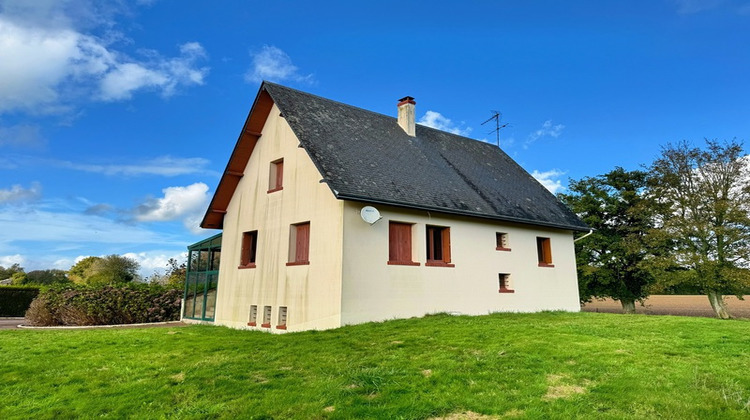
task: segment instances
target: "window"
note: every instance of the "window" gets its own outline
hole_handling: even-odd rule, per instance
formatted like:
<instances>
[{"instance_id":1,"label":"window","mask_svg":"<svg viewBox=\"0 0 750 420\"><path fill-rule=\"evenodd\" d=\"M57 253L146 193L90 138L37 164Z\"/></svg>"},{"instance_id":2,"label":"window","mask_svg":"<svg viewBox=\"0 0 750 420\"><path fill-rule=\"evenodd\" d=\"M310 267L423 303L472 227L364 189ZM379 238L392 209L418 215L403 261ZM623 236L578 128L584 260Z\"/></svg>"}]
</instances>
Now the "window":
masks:
<instances>
[{"instance_id":1,"label":"window","mask_svg":"<svg viewBox=\"0 0 750 420\"><path fill-rule=\"evenodd\" d=\"M286 265L304 265L309 264L309 248L310 226L309 222L302 223L291 225L290 230L289 262Z\"/></svg>"},{"instance_id":2,"label":"window","mask_svg":"<svg viewBox=\"0 0 750 420\"><path fill-rule=\"evenodd\" d=\"M241 259L240 264L238 268L252 268L256 267L255 263L256 261L257 239L257 231L243 232L241 252Z\"/></svg>"},{"instance_id":3,"label":"window","mask_svg":"<svg viewBox=\"0 0 750 420\"><path fill-rule=\"evenodd\" d=\"M412 261L412 242L411 238L412 234L412 224L396 222L389 222L389 256L388 265L418 265L420 264Z\"/></svg>"},{"instance_id":4,"label":"window","mask_svg":"<svg viewBox=\"0 0 750 420\"><path fill-rule=\"evenodd\" d=\"M514 291L511 287L510 280L510 274L504 273L499 273L499 293L514 293Z\"/></svg>"},{"instance_id":5,"label":"window","mask_svg":"<svg viewBox=\"0 0 750 420\"><path fill-rule=\"evenodd\" d=\"M269 188L267 192L270 193L284 189L283 188L283 159L279 159L270 163L270 167L269 178Z\"/></svg>"},{"instance_id":6,"label":"window","mask_svg":"<svg viewBox=\"0 0 750 420\"><path fill-rule=\"evenodd\" d=\"M551 247L550 238L537 237L538 265L541 267L555 267L552 263Z\"/></svg>"},{"instance_id":7,"label":"window","mask_svg":"<svg viewBox=\"0 0 750 420\"><path fill-rule=\"evenodd\" d=\"M496 250L501 251L509 251L511 250L508 245L508 235L507 233L497 232L496 235Z\"/></svg>"},{"instance_id":8,"label":"window","mask_svg":"<svg viewBox=\"0 0 750 420\"><path fill-rule=\"evenodd\" d=\"M278 329L286 329L287 319L287 307L282 305L279 309L278 319L278 323L276 327Z\"/></svg>"},{"instance_id":9,"label":"window","mask_svg":"<svg viewBox=\"0 0 750 420\"><path fill-rule=\"evenodd\" d=\"M426 243L427 257L425 266L435 266L454 267L454 265L450 263L451 259L450 250L450 228L445 227L426 225Z\"/></svg>"},{"instance_id":10,"label":"window","mask_svg":"<svg viewBox=\"0 0 750 420\"><path fill-rule=\"evenodd\" d=\"M257 305L251 305L250 310L250 312L248 326L256 326L257 324Z\"/></svg>"},{"instance_id":11,"label":"window","mask_svg":"<svg viewBox=\"0 0 750 420\"><path fill-rule=\"evenodd\" d=\"M271 324L271 315L272 307L270 306L265 306L264 309L263 318L263 322L261 326L261 327L266 328L270 328Z\"/></svg>"}]
</instances>

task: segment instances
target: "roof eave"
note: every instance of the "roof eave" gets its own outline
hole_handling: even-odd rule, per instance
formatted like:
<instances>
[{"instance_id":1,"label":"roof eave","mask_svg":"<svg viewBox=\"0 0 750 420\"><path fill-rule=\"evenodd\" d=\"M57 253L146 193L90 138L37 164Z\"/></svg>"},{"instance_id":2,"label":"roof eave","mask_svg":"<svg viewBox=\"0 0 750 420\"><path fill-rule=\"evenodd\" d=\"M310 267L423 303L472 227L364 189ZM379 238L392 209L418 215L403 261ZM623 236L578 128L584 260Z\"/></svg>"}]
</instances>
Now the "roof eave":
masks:
<instances>
[{"instance_id":1,"label":"roof eave","mask_svg":"<svg viewBox=\"0 0 750 420\"><path fill-rule=\"evenodd\" d=\"M387 205L417 210L430 211L446 214L466 216L490 220L494 220L551 228L581 232L587 232L591 229L586 226L579 226L539 221L508 216L492 215L464 210L425 206L415 204L396 202L388 200L375 199L351 194L345 194L337 193L336 197L343 200L364 202L370 204L376 204Z\"/></svg>"},{"instance_id":2,"label":"roof eave","mask_svg":"<svg viewBox=\"0 0 750 420\"><path fill-rule=\"evenodd\" d=\"M244 170L264 127L267 118L274 104L273 100L264 87L265 82L261 86L256 97L221 178L206 212L199 226L206 229L222 229L224 217L228 206L240 180L244 174Z\"/></svg>"}]
</instances>

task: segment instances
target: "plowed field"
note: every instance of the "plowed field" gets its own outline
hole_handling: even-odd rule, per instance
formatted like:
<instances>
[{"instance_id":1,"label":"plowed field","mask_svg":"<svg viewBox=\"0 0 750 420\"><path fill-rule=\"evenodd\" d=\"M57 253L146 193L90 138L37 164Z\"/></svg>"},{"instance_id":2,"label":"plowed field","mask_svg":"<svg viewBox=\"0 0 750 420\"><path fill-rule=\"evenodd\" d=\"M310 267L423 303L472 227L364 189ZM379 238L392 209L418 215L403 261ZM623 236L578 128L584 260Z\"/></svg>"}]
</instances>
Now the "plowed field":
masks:
<instances>
[{"instance_id":1,"label":"plowed field","mask_svg":"<svg viewBox=\"0 0 750 420\"><path fill-rule=\"evenodd\" d=\"M714 317L715 315L706 296L678 295L653 295L644 301L644 305L636 304L636 312L640 314L669 315L687 316ZM727 304L731 315L737 318L750 318L750 296L745 296L745 300L740 300L733 296L726 297ZM622 313L620 302L608 299L603 301L595 300L582 306L582 311L595 312Z\"/></svg>"}]
</instances>

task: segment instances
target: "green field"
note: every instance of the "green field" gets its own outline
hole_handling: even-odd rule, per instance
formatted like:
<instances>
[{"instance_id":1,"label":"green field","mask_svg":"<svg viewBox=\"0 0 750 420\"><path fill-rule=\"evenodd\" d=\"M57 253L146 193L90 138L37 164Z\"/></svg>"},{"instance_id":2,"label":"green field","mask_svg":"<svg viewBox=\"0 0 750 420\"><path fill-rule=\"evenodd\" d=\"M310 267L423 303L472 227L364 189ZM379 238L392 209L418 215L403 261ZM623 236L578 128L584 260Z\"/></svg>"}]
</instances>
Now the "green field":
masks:
<instances>
[{"instance_id":1,"label":"green field","mask_svg":"<svg viewBox=\"0 0 750 420\"><path fill-rule=\"evenodd\" d=\"M437 418L644 418L715 419L750 418L750 321L679 317L580 313L542 313L538 314L498 314L476 317L440 315L347 327L331 331L296 333L281 336L209 326L131 329L63 330L0 330L0 419L89 418L335 418L414 419Z\"/></svg>"}]
</instances>

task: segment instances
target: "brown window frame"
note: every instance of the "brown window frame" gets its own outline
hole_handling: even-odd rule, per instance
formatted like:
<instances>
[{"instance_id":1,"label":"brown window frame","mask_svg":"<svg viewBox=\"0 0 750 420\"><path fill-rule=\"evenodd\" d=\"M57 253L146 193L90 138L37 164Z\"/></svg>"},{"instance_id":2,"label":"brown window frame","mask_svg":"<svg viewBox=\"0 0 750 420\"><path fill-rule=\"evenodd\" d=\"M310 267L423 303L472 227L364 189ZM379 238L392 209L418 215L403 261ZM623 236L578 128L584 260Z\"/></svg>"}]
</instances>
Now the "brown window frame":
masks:
<instances>
[{"instance_id":1,"label":"brown window frame","mask_svg":"<svg viewBox=\"0 0 750 420\"><path fill-rule=\"evenodd\" d=\"M412 236L414 224L402 222L389 221L389 254L388 265L400 265L417 266L421 264L412 260Z\"/></svg>"},{"instance_id":2,"label":"brown window frame","mask_svg":"<svg viewBox=\"0 0 750 420\"><path fill-rule=\"evenodd\" d=\"M284 159L282 158L274 161L270 163L269 176L269 188L267 193L272 193L278 191L283 190L283 173Z\"/></svg>"},{"instance_id":3,"label":"brown window frame","mask_svg":"<svg viewBox=\"0 0 750 420\"><path fill-rule=\"evenodd\" d=\"M425 229L426 235L426 266L455 267L451 262L451 253L450 228L444 226L426 225Z\"/></svg>"},{"instance_id":4,"label":"brown window frame","mask_svg":"<svg viewBox=\"0 0 750 420\"><path fill-rule=\"evenodd\" d=\"M310 232L310 221L290 225L290 232L289 255L289 260L286 265L288 266L301 265L310 265L309 256Z\"/></svg>"},{"instance_id":5,"label":"brown window frame","mask_svg":"<svg viewBox=\"0 0 750 420\"><path fill-rule=\"evenodd\" d=\"M552 260L551 245L551 239L546 237L537 237L536 239L538 258L538 267L555 267Z\"/></svg>"},{"instance_id":6,"label":"brown window frame","mask_svg":"<svg viewBox=\"0 0 750 420\"><path fill-rule=\"evenodd\" d=\"M256 266L257 245L258 235L258 230L248 231L243 233L241 249L241 260L238 268L242 269L249 268L255 268Z\"/></svg>"},{"instance_id":7,"label":"brown window frame","mask_svg":"<svg viewBox=\"0 0 750 420\"><path fill-rule=\"evenodd\" d=\"M508 233L504 232L496 232L496 250L501 251L511 251L511 248L507 246L508 238Z\"/></svg>"}]
</instances>

